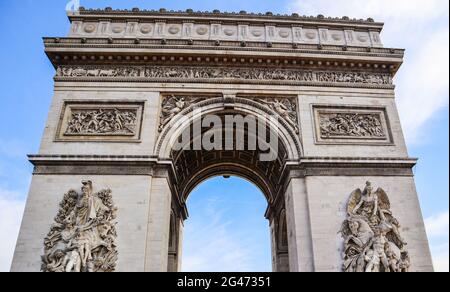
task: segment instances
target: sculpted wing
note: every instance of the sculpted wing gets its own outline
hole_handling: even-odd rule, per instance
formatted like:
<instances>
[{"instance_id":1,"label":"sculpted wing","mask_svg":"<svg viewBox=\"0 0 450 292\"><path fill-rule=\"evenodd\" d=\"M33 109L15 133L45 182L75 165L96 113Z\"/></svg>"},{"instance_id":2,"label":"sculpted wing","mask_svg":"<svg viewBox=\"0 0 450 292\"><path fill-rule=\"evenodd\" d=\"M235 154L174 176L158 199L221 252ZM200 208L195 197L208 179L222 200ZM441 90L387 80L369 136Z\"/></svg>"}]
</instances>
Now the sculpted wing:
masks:
<instances>
[{"instance_id":1,"label":"sculpted wing","mask_svg":"<svg viewBox=\"0 0 450 292\"><path fill-rule=\"evenodd\" d=\"M376 193L378 196L379 203L380 209L385 210L390 210L391 206L390 201L386 193L382 188L378 188L378 189L376 192Z\"/></svg>"},{"instance_id":2,"label":"sculpted wing","mask_svg":"<svg viewBox=\"0 0 450 292\"><path fill-rule=\"evenodd\" d=\"M355 208L361 200L362 196L362 192L361 189L357 188L350 196L350 198L347 205L347 212L348 214L352 214Z\"/></svg>"}]
</instances>

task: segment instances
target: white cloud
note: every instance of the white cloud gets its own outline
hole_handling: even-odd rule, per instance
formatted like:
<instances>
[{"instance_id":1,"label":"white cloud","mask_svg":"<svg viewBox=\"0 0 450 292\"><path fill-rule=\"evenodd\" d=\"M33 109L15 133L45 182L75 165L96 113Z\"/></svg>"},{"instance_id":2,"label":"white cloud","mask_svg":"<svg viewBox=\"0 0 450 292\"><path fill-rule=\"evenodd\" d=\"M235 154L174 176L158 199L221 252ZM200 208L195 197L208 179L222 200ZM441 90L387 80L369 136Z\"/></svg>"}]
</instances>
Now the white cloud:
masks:
<instances>
[{"instance_id":1,"label":"white cloud","mask_svg":"<svg viewBox=\"0 0 450 292\"><path fill-rule=\"evenodd\" d=\"M403 70L399 73L397 82L398 88L397 94L398 98L397 100L404 129L408 141L417 142L424 136L421 131L426 123L433 120L435 113L444 107L448 106L449 98L449 86L448 82L449 78L449 31L448 27L430 34L425 40L425 44L421 45L420 52L412 52L406 56Z\"/></svg>"},{"instance_id":2,"label":"white cloud","mask_svg":"<svg viewBox=\"0 0 450 292\"><path fill-rule=\"evenodd\" d=\"M0 272L5 272L9 271L18 234L21 222L25 204L25 200L16 199L22 196L17 192L11 191L0 188L0 239Z\"/></svg>"},{"instance_id":3,"label":"white cloud","mask_svg":"<svg viewBox=\"0 0 450 292\"><path fill-rule=\"evenodd\" d=\"M449 244L448 242L441 245L436 246L431 248L433 256L434 266L436 272L449 272Z\"/></svg>"},{"instance_id":4,"label":"white cloud","mask_svg":"<svg viewBox=\"0 0 450 292\"><path fill-rule=\"evenodd\" d=\"M414 19L414 21L418 21L427 20L431 18L436 18L446 14L449 6L448 1L444 0L357 0L295 0L290 3L290 11L299 11L304 14L309 14L313 15L322 14L326 14L332 16L347 16L360 19L361 18L375 17L381 19L394 18L398 18L406 20Z\"/></svg>"},{"instance_id":5,"label":"white cloud","mask_svg":"<svg viewBox=\"0 0 450 292\"><path fill-rule=\"evenodd\" d=\"M442 237L444 236L449 237L449 211L442 213L435 216L430 217L425 220L426 227L428 235L428 236L432 238L437 237Z\"/></svg>"},{"instance_id":6,"label":"white cloud","mask_svg":"<svg viewBox=\"0 0 450 292\"><path fill-rule=\"evenodd\" d=\"M438 272L449 272L449 211L427 218L425 221L427 232L431 245L431 252L432 252L435 270Z\"/></svg>"},{"instance_id":7,"label":"white cloud","mask_svg":"<svg viewBox=\"0 0 450 292\"><path fill-rule=\"evenodd\" d=\"M366 18L371 17L378 21L385 22L382 39L387 47L397 47L406 48L406 61L402 69L397 76L397 99L400 114L406 138L408 143L419 143L423 137L422 133L427 122L431 121L437 112L448 106L449 94L449 31L448 27L449 9L449 4L448 0L331 0L292 0L287 8L292 11L298 11L302 14L311 15L323 14L334 17L347 16L354 18Z\"/></svg>"}]
</instances>

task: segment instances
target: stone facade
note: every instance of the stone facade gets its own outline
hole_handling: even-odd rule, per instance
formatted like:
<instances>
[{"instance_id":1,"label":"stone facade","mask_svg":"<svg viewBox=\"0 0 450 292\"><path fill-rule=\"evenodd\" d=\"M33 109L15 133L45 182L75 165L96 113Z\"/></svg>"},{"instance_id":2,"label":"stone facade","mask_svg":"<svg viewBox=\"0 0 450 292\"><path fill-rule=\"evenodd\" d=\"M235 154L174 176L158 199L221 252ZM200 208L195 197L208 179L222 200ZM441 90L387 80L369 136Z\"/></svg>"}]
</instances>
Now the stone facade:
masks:
<instances>
[{"instance_id":1,"label":"stone facade","mask_svg":"<svg viewBox=\"0 0 450 292\"><path fill-rule=\"evenodd\" d=\"M267 218L271 224L273 271L344 271L349 258L348 246L354 214L348 214L349 197L368 180L388 194L390 206L375 212L378 217L390 211L399 223L384 233L396 234L395 227L407 246L398 245L398 255L408 253L408 271L433 271L432 263L412 171L417 161L408 156L396 106L393 79L403 60L403 50L382 47L380 35L383 25L372 20L331 19L322 16L314 17L221 13L217 11L209 13L129 10L82 10L70 15L71 27L68 38L44 38L46 52L55 68L55 91L39 153L29 157L35 168L11 271L41 271L45 254L61 260L67 270L76 270L78 255L88 247L87 260L80 262L80 270L92 271L100 254L107 254L110 249L66 232L57 253L45 249L44 240L51 230L70 230L71 226L63 220L60 227L54 225L64 194L71 190L80 194L80 181L91 181L95 194L108 189L117 209L114 242L114 271L178 271L181 267L183 221L187 219L186 200L192 190L203 180L218 175L236 175L250 180L263 190L268 202ZM221 116L225 112L245 113L257 117L278 116L280 121L276 128L280 136L280 147L276 160L268 162L259 161L257 152L244 150L198 151L171 151L171 140L180 136L189 125L177 123L182 115L193 113L196 108ZM353 248L364 242L364 256L360 261L369 270L384 269L384 256L394 264L394 255L380 244L384 239L360 230L354 234ZM102 212L96 209L86 220L76 221L75 227L81 230L103 230ZM347 222L346 236L342 237L342 222ZM372 241L363 241L364 235L371 235Z\"/></svg>"}]
</instances>

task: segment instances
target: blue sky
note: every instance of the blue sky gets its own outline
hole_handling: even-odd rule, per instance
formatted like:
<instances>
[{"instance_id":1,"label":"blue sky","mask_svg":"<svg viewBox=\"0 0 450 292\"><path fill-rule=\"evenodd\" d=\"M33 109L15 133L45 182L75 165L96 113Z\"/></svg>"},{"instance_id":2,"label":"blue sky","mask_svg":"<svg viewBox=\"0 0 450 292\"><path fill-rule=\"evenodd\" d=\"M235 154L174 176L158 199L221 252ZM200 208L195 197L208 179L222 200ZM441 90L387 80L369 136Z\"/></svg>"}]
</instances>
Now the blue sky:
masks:
<instances>
[{"instance_id":1,"label":"blue sky","mask_svg":"<svg viewBox=\"0 0 450 292\"><path fill-rule=\"evenodd\" d=\"M387 23L382 37L386 46L407 48L405 62L396 79L397 89L397 102L411 157L421 158L415 170L417 186L437 270L448 270L449 172L449 90L448 84L449 74L449 21L447 0L270 0L200 0L196 1L100 0L80 0L83 6L95 8L111 7L120 8L180 9L236 11L288 13L297 12L308 15L350 16L360 18L372 17ZM37 153L52 95L52 79L54 71L43 51L42 36L65 36L69 27L65 12L66 0L1 0L0 5L0 17L1 33L0 60L3 68L0 72L2 89L0 95L0 220L0 271L8 271L29 185L32 168L26 159L26 154ZM270 248L268 224L263 217L265 206L264 198L254 186L237 179L225 181L219 178L207 182L199 187L189 200L191 218L186 224L184 260L186 269L197 270L213 269L270 270ZM215 240L229 250L236 250L235 256L241 259L242 266L227 266L232 260L220 257L220 253L212 254L214 249L199 251L199 247ZM209 238L201 237L196 230L208 230L214 230ZM205 260L206 256L219 259L214 265ZM243 234L254 241L243 240ZM237 198L243 201L240 205L235 204ZM207 220L213 214L215 220Z\"/></svg>"},{"instance_id":2,"label":"blue sky","mask_svg":"<svg viewBox=\"0 0 450 292\"><path fill-rule=\"evenodd\" d=\"M239 178L234 177L227 179L217 177L206 181L196 188L189 198L188 203L190 218L185 224L183 246L183 271L200 272L207 270L218 272L227 272L231 271L242 272L250 271L261 272L270 272L272 268L269 223L264 217L267 206L267 201L259 189L251 183Z\"/></svg>"}]
</instances>

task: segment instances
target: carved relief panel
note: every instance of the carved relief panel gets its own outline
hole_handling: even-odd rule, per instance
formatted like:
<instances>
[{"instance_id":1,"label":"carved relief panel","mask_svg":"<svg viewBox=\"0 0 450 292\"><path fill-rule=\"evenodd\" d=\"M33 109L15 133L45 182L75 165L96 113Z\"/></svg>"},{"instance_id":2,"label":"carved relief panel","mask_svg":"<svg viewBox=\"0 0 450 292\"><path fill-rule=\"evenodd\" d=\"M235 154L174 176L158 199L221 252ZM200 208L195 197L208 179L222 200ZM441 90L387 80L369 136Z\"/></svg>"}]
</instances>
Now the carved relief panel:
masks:
<instances>
[{"instance_id":1,"label":"carved relief panel","mask_svg":"<svg viewBox=\"0 0 450 292\"><path fill-rule=\"evenodd\" d=\"M408 272L410 268L410 256L408 251L406 242L400 233L401 227L399 222L391 210L391 204L388 196L382 188L378 188L375 192L371 183L367 182L363 191L360 189L355 190L351 195L347 205L347 218L343 223L340 233L344 239L344 245L343 258L344 262L343 267L343 272Z\"/></svg>"},{"instance_id":2,"label":"carved relief panel","mask_svg":"<svg viewBox=\"0 0 450 292\"><path fill-rule=\"evenodd\" d=\"M116 244L117 233L116 230L116 224L117 210L112 199L112 194L111 190L103 190L97 193L93 193L93 183L90 181L82 181L81 193L71 190L65 194L56 217L50 231L44 241L44 249L45 253L42 257L42 265L41 270L44 272L115 272L118 255Z\"/></svg>"},{"instance_id":3,"label":"carved relief panel","mask_svg":"<svg viewBox=\"0 0 450 292\"><path fill-rule=\"evenodd\" d=\"M55 78L56 81L76 80L97 81L113 81L117 80L124 81L167 82L180 82L193 81L207 83L247 83L270 84L309 85L329 85L354 87L359 86L363 87L392 88L392 78L390 74L386 73L381 73L341 71L322 71L298 69L262 68L257 68L237 67L233 68L223 67L203 67L198 66L194 67L184 66L118 66L62 66L58 67Z\"/></svg>"},{"instance_id":4,"label":"carved relief panel","mask_svg":"<svg viewBox=\"0 0 450 292\"><path fill-rule=\"evenodd\" d=\"M136 142L140 140L144 103L116 103L66 102L63 107L60 122L57 133L56 141L83 141Z\"/></svg>"},{"instance_id":5,"label":"carved relief panel","mask_svg":"<svg viewBox=\"0 0 450 292\"><path fill-rule=\"evenodd\" d=\"M315 131L316 143L321 144L392 144L393 140L385 108L375 108L327 106L313 106L313 113L315 125Z\"/></svg>"}]
</instances>

